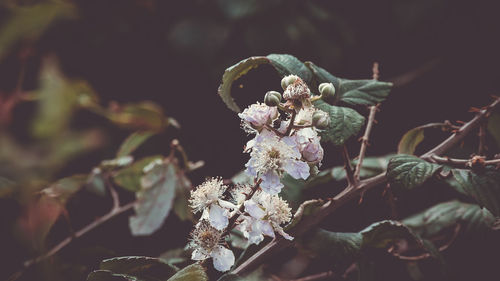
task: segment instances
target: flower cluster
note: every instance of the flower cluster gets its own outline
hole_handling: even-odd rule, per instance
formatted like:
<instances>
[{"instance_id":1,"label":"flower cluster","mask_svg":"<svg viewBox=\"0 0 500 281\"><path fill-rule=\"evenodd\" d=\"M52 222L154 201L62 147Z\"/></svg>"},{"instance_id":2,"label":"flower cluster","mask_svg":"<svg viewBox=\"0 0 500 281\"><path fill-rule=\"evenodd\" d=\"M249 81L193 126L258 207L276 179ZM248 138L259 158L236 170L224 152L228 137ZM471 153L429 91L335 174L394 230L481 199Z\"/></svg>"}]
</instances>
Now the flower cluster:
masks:
<instances>
[{"instance_id":1,"label":"flower cluster","mask_svg":"<svg viewBox=\"0 0 500 281\"><path fill-rule=\"evenodd\" d=\"M233 228L241 231L250 244L258 244L264 240L264 235L275 239L276 233L291 241L293 237L286 233L282 226L290 222L292 214L287 202L278 196L284 186L280 180L285 173L296 179L306 179L310 176L312 167L320 165L323 158L323 149L320 144L319 130L327 126L329 117L326 113L313 107L309 87L297 76L291 75L282 79L284 104L280 93L271 91L266 94L264 103L252 104L240 114L243 129L250 134L256 134L247 144L244 151L251 154L245 172L253 179L255 184L230 187L219 178L208 179L191 192L190 205L194 213L201 213L201 217L191 235L192 260L213 259L214 267L220 271L228 271L234 263L235 257L232 251L225 246L225 239Z\"/></svg>"}]
</instances>

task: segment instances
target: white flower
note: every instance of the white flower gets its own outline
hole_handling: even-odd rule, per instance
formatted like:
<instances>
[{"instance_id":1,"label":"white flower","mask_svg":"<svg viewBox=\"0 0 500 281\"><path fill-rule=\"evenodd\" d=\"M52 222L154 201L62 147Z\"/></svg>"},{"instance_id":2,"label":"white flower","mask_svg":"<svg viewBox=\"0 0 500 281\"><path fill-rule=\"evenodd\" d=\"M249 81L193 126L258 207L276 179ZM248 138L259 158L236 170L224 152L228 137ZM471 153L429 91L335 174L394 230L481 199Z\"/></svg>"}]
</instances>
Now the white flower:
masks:
<instances>
[{"instance_id":1,"label":"white flower","mask_svg":"<svg viewBox=\"0 0 500 281\"><path fill-rule=\"evenodd\" d=\"M227 187L220 178L211 178L206 181L195 189L191 191L191 198L189 199L190 205L194 213L202 212L202 219L206 219L210 222L212 226L219 230L224 229L229 224L230 210L237 208L231 203L221 199L221 198Z\"/></svg>"},{"instance_id":2,"label":"white flower","mask_svg":"<svg viewBox=\"0 0 500 281\"><path fill-rule=\"evenodd\" d=\"M296 138L299 145L299 149L302 154L302 158L307 161L313 163L320 163L322 160L324 155L324 151L320 143L320 138L315 130L311 128L303 128L298 130L296 134Z\"/></svg>"},{"instance_id":3,"label":"white flower","mask_svg":"<svg viewBox=\"0 0 500 281\"><path fill-rule=\"evenodd\" d=\"M235 261L234 255L232 251L220 245L222 233L222 231L216 229L205 220L201 220L191 234L192 238L190 247L194 248L191 258L194 260L204 260L211 257L213 260L213 264L216 269L223 272L227 271L231 268Z\"/></svg>"},{"instance_id":4,"label":"white flower","mask_svg":"<svg viewBox=\"0 0 500 281\"><path fill-rule=\"evenodd\" d=\"M257 102L256 104L252 104L241 113L237 114L242 120L242 125L245 130L250 133L254 133L260 131L264 125L269 124L279 116L279 111L278 113L277 107L270 107L264 104Z\"/></svg>"},{"instance_id":5,"label":"white flower","mask_svg":"<svg viewBox=\"0 0 500 281\"><path fill-rule=\"evenodd\" d=\"M249 200L245 201L245 211L250 215L241 217L241 222L238 227L249 241L249 243L258 244L264 239L264 235L274 238L275 236L275 232L277 232L285 238L291 240L294 238L284 232L283 228L279 225L290 222L291 216L291 208L289 208L288 204L277 195L270 195L264 192L258 192Z\"/></svg>"},{"instance_id":6,"label":"white flower","mask_svg":"<svg viewBox=\"0 0 500 281\"><path fill-rule=\"evenodd\" d=\"M306 99L310 97L310 91L307 85L300 77L297 76L293 78L295 78L295 82L289 84L286 88L283 94L283 98L287 100L304 99ZM286 79L288 77L286 77L282 79Z\"/></svg>"},{"instance_id":7,"label":"white flower","mask_svg":"<svg viewBox=\"0 0 500 281\"><path fill-rule=\"evenodd\" d=\"M260 187L265 191L271 194L276 194L280 192L283 186L280 180L281 175L286 172L296 179L302 178L306 180L309 176L309 167L307 163L300 160L301 156L295 136L289 137L279 137L273 132L264 129L256 138L247 144L247 151L251 150L250 159L246 164L246 172L253 177L259 177L262 181Z\"/></svg>"}]
</instances>

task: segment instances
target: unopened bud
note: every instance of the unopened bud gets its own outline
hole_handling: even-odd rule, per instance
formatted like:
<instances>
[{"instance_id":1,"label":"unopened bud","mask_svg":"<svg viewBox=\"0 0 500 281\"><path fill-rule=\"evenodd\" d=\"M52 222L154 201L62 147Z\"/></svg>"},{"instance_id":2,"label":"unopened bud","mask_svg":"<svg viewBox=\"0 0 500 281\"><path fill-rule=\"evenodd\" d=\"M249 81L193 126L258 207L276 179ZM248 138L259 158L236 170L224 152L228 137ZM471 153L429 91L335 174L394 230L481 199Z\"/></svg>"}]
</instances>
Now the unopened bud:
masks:
<instances>
[{"instance_id":1,"label":"unopened bud","mask_svg":"<svg viewBox=\"0 0 500 281\"><path fill-rule=\"evenodd\" d=\"M271 107L276 106L278 106L281 101L282 97L280 93L276 91L269 91L265 94L264 101L266 105Z\"/></svg>"},{"instance_id":2,"label":"unopened bud","mask_svg":"<svg viewBox=\"0 0 500 281\"><path fill-rule=\"evenodd\" d=\"M284 91L285 90L286 90L288 86L294 83L299 77L295 75L287 75L289 76L285 76L281 81L281 85Z\"/></svg>"},{"instance_id":3,"label":"unopened bud","mask_svg":"<svg viewBox=\"0 0 500 281\"><path fill-rule=\"evenodd\" d=\"M330 120L330 119L327 113L321 110L318 110L314 112L312 116L312 122L313 126L319 129L325 129L328 127Z\"/></svg>"},{"instance_id":4,"label":"unopened bud","mask_svg":"<svg viewBox=\"0 0 500 281\"><path fill-rule=\"evenodd\" d=\"M331 83L321 83L318 88L322 99L328 99L332 98L335 94L335 88L333 84Z\"/></svg>"}]
</instances>

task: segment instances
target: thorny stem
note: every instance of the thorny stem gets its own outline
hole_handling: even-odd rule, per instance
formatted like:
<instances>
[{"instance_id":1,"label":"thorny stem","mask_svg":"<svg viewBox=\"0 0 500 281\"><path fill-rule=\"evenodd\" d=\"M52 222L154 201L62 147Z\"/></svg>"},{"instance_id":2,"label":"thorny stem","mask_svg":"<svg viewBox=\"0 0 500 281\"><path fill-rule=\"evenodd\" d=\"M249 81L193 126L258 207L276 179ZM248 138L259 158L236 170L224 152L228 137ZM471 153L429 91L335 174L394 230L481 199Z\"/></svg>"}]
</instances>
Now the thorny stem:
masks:
<instances>
[{"instance_id":1,"label":"thorny stem","mask_svg":"<svg viewBox=\"0 0 500 281\"><path fill-rule=\"evenodd\" d=\"M319 209L315 215L306 217L301 220L289 231L292 236L299 236L318 224L340 207L358 197L361 193L381 184L386 182L385 172L376 176L360 181L354 186L348 186L333 198L325 202ZM495 101L481 111L471 120L465 124L448 138L438 145L419 157L425 160L430 160L431 155L441 155L460 142L473 129L477 127L482 119L486 117L491 111L495 107L500 103L500 97L496 97ZM291 242L279 236L278 236L231 272L235 274L242 274L255 268L259 265L266 259L277 252L292 245Z\"/></svg>"},{"instance_id":2,"label":"thorny stem","mask_svg":"<svg viewBox=\"0 0 500 281\"><path fill-rule=\"evenodd\" d=\"M348 183L349 186L354 186L357 182L355 178L353 169L351 165L350 159L351 159L348 152L347 147L348 146L344 145L342 150L342 154L344 162L344 167L346 171L346 176Z\"/></svg>"},{"instance_id":3,"label":"thorny stem","mask_svg":"<svg viewBox=\"0 0 500 281\"><path fill-rule=\"evenodd\" d=\"M235 226L236 222L240 215L244 212L245 208L244 204L241 204L240 208L238 210L230 219L227 227L222 236L224 236L230 232L233 228ZM251 199L255 193L259 188L262 181L263 180L259 179L252 188L250 192L251 193L246 194L245 199L245 201Z\"/></svg>"},{"instance_id":4,"label":"thorny stem","mask_svg":"<svg viewBox=\"0 0 500 281\"><path fill-rule=\"evenodd\" d=\"M355 169L354 174L354 180L359 182L359 178L362 165L366 152L367 147L369 144L369 136L371 132L373 125L375 121L375 115L378 110L379 104L370 107L370 112L368 122L363 136L361 139L361 145L358 162ZM375 73L374 71L374 75L375 77Z\"/></svg>"},{"instance_id":5,"label":"thorny stem","mask_svg":"<svg viewBox=\"0 0 500 281\"><path fill-rule=\"evenodd\" d=\"M297 114L295 110L293 110L291 114L290 123L285 133L285 136L288 136L290 133L294 125L296 114Z\"/></svg>"},{"instance_id":6,"label":"thorny stem","mask_svg":"<svg viewBox=\"0 0 500 281\"><path fill-rule=\"evenodd\" d=\"M441 164L447 164L459 167L470 167L473 160L474 159L458 159L446 157L440 157L432 154L431 159L435 162ZM489 165L495 165L500 164L500 159L494 159L490 160L485 160L485 161L480 164L484 166Z\"/></svg>"},{"instance_id":7,"label":"thorny stem","mask_svg":"<svg viewBox=\"0 0 500 281\"><path fill-rule=\"evenodd\" d=\"M113 200L113 208L106 214L98 218L89 224L77 231L72 233L70 235L53 247L47 252L35 258L28 260L23 263L23 269L11 275L11 277L7 280L12 281L18 279L28 268L45 260L51 257L70 244L71 242L103 224L113 218L133 208L136 203L136 201L131 202L121 206L120 205L118 194L114 188L109 181L109 180L106 176L106 184L108 187Z\"/></svg>"}]
</instances>

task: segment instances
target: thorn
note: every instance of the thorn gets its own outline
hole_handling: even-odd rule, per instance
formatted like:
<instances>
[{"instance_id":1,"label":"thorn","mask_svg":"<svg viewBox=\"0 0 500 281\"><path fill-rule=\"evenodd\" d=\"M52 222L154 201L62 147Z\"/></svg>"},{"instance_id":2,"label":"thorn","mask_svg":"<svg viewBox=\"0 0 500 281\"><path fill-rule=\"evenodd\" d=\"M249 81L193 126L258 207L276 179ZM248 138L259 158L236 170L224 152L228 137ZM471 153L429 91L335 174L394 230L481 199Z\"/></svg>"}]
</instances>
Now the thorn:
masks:
<instances>
[{"instance_id":1,"label":"thorn","mask_svg":"<svg viewBox=\"0 0 500 281\"><path fill-rule=\"evenodd\" d=\"M476 113L481 111L481 109L476 107L471 107L469 110L469 112L475 112Z\"/></svg>"}]
</instances>

